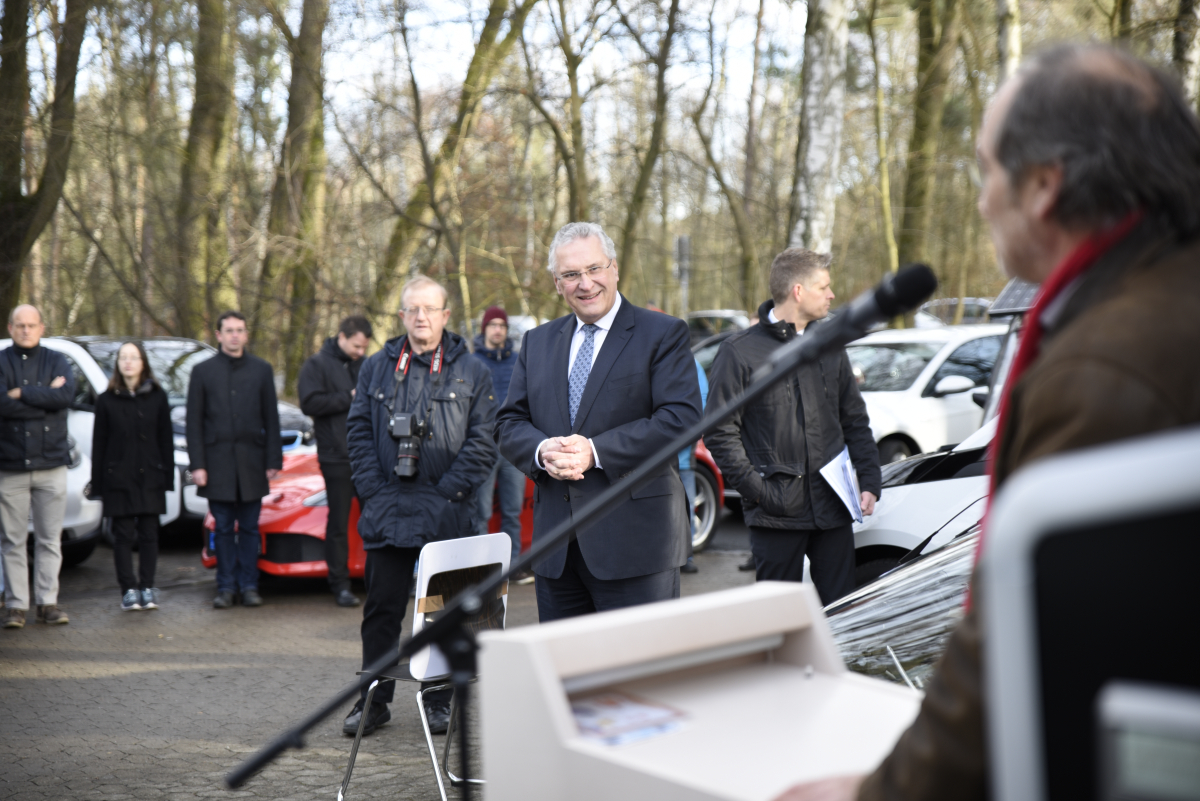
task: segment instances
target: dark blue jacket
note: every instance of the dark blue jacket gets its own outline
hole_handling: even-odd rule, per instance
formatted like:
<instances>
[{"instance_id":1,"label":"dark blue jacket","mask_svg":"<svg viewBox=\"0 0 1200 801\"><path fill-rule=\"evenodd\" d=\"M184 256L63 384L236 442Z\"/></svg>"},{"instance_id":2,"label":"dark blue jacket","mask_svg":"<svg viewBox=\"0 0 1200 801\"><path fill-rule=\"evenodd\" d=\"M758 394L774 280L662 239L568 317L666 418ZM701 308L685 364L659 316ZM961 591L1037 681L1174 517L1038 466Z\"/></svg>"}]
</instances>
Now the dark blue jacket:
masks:
<instances>
[{"instance_id":1,"label":"dark blue jacket","mask_svg":"<svg viewBox=\"0 0 1200 801\"><path fill-rule=\"evenodd\" d=\"M0 471L27 471L49 469L70 464L68 437L68 410L75 396L76 387L73 373L65 355L40 345L28 350L12 346L0 352ZM22 355L35 356L39 359L36 379L24 385ZM65 385L56 389L49 386L59 376L66 378ZM10 398L6 392L19 387L22 391L19 399Z\"/></svg>"},{"instance_id":2,"label":"dark blue jacket","mask_svg":"<svg viewBox=\"0 0 1200 801\"><path fill-rule=\"evenodd\" d=\"M420 547L428 542L475 534L474 492L487 479L498 456L492 438L497 403L490 373L480 361L472 357L460 335L443 333L444 363L440 378L429 373L431 352L414 357L401 383L395 382L396 368L406 336L390 339L382 350L365 359L347 421L347 440L353 480L362 507L358 530L365 547ZM397 460L397 441L388 433L392 410L413 412L428 422L428 432L420 444L417 477L403 481L393 473Z\"/></svg>"},{"instance_id":3,"label":"dark blue jacket","mask_svg":"<svg viewBox=\"0 0 1200 801\"><path fill-rule=\"evenodd\" d=\"M578 321L573 313L533 329L525 335L508 397L497 416L496 435L502 455L536 482L533 537L535 546L558 522L572 518L580 506L626 476L701 417L701 397L686 324L677 318L640 308L623 299L592 368L572 427L568 409L568 370L570 345ZM577 531L579 548L590 572L601 580L622 579L678 568L685 562L690 517L676 461L672 460L645 487L627 493L604 518ZM594 445L602 469L589 469L579 481L559 481L535 465L535 453L543 439L574 434L589 438ZM562 575L568 549L564 546L534 563L536 574L556 579Z\"/></svg>"},{"instance_id":4,"label":"dark blue jacket","mask_svg":"<svg viewBox=\"0 0 1200 801\"><path fill-rule=\"evenodd\" d=\"M503 404L507 396L513 370L517 360L513 339L507 339L503 347L496 349L490 349L486 347L483 334L479 334L474 338L475 356L482 360L491 372L494 390L497 401L497 406Z\"/></svg>"}]
</instances>

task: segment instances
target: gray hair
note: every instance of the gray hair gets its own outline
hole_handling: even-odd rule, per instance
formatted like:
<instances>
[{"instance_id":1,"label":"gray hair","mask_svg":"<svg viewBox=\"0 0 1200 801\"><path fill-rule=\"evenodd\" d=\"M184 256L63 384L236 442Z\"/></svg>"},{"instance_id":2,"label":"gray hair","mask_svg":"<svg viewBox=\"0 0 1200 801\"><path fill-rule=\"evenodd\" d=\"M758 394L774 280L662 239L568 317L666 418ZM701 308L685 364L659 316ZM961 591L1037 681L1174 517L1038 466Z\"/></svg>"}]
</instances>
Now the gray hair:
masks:
<instances>
[{"instance_id":1,"label":"gray hair","mask_svg":"<svg viewBox=\"0 0 1200 801\"><path fill-rule=\"evenodd\" d=\"M998 131L996 157L1007 172L1014 189L1022 183L1031 167L1056 163L1063 171L1062 185L1052 215L1062 226L1096 228L1110 225L1137 210L1170 223L1178 232L1189 236L1200 229L1200 210L1195 201L1200 192L1200 123L1181 92L1175 78L1118 49L1100 45L1063 45L1046 50L1026 62L1015 76L1020 85Z\"/></svg>"},{"instance_id":2,"label":"gray hair","mask_svg":"<svg viewBox=\"0 0 1200 801\"><path fill-rule=\"evenodd\" d=\"M548 269L554 275L557 266L556 253L558 248L562 246L578 240L594 237L598 239L606 256L610 259L615 259L617 255L614 243L599 224L588 222L571 222L560 228L554 237L549 248Z\"/></svg>"}]
</instances>

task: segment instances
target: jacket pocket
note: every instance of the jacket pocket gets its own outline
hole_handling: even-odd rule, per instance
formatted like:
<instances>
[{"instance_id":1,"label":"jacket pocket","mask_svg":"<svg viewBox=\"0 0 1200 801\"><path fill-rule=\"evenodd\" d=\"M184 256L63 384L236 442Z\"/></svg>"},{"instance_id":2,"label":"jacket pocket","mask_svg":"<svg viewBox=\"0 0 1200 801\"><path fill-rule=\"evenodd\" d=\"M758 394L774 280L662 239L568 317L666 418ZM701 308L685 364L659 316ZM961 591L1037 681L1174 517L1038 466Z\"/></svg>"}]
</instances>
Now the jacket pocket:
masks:
<instances>
[{"instance_id":1,"label":"jacket pocket","mask_svg":"<svg viewBox=\"0 0 1200 801\"><path fill-rule=\"evenodd\" d=\"M663 496L672 494L673 488L673 476L669 475L663 475L651 481L645 486L640 489L631 492L631 499L638 499Z\"/></svg>"},{"instance_id":2,"label":"jacket pocket","mask_svg":"<svg viewBox=\"0 0 1200 801\"><path fill-rule=\"evenodd\" d=\"M802 473L792 465L773 465L761 470L764 474L763 494L760 503L760 508L766 513L774 517L788 518L800 516L804 508L805 494Z\"/></svg>"}]
</instances>

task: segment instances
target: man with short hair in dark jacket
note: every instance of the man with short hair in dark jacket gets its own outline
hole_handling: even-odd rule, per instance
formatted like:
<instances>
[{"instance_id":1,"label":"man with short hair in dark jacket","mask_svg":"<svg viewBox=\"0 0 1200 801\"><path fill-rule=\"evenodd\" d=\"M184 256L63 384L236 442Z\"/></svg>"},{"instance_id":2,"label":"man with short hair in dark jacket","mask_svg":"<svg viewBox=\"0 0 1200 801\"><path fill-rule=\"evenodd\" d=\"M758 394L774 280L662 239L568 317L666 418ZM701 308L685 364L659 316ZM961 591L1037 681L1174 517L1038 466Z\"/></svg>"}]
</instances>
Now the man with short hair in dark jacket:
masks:
<instances>
[{"instance_id":1,"label":"man with short hair in dark jacket","mask_svg":"<svg viewBox=\"0 0 1200 801\"><path fill-rule=\"evenodd\" d=\"M450 315L445 288L425 275L410 279L401 292L403 322L408 333L388 341L382 350L365 359L347 421L347 436L353 481L362 507L358 528L366 553L365 579L367 591L362 628L363 669L390 654L396 654L416 562L425 543L475 535L475 492L490 473L497 455L493 439L496 404L490 372L470 353L463 338L444 329ZM387 705L393 699L394 682L383 682L376 692L362 733L368 734L391 717ZM444 732L449 719L449 693L425 694L427 718L433 733ZM343 731L352 736L358 731L367 692L365 685L358 703L344 721ZM411 414L409 433L393 435L392 421L396 414Z\"/></svg>"},{"instance_id":2,"label":"man with short hair in dark jacket","mask_svg":"<svg viewBox=\"0 0 1200 801\"><path fill-rule=\"evenodd\" d=\"M272 365L244 350L248 340L245 317L237 311L227 311L218 318L215 332L221 348L215 356L197 365L191 373L188 393L186 434L191 472L200 496L207 498L215 521L214 537L217 554L217 594L212 605L219 610L232 606L239 589L243 606L260 606L263 601L257 589L260 542L258 523L262 497L269 493L269 483L282 469L282 443Z\"/></svg>"},{"instance_id":3,"label":"man with short hair in dark jacket","mask_svg":"<svg viewBox=\"0 0 1200 801\"><path fill-rule=\"evenodd\" d=\"M870 515L881 492L879 457L864 404L844 349L838 349L801 368L704 438L725 480L742 494L758 580L802 581L805 555L810 559L812 579L824 605L854 590L855 563L851 513L819 471L846 448L860 480L862 513ZM772 297L759 308L759 323L729 338L719 350L711 370L710 404L719 407L742 392L758 367L768 361L771 354L827 315L831 298L829 269L831 256L793 247L780 253L772 263L769 280Z\"/></svg>"},{"instance_id":4,"label":"man with short hair in dark jacket","mask_svg":"<svg viewBox=\"0 0 1200 801\"><path fill-rule=\"evenodd\" d=\"M319 465L325 481L328 514L325 535L325 556L328 583L339 606L354 607L361 602L350 590L348 566L348 521L354 492L346 436L346 419L355 393L360 368L373 331L370 322L363 316L351 316L341 321L337 336L326 339L321 349L304 364L298 379L298 393L302 411L313 418L317 444Z\"/></svg>"},{"instance_id":5,"label":"man with short hair in dark jacket","mask_svg":"<svg viewBox=\"0 0 1200 801\"><path fill-rule=\"evenodd\" d=\"M4 628L23 628L30 603L27 555L28 523L32 512L35 540L35 597L38 621L50 624L68 624L68 617L57 605L58 575L61 564L61 533L66 503L67 467L70 463L67 417L75 392L75 378L64 355L39 345L45 327L40 311L31 305L19 305L10 313L8 327L13 345L0 353L0 533L5 577Z\"/></svg>"},{"instance_id":6,"label":"man with short hair in dark jacket","mask_svg":"<svg viewBox=\"0 0 1200 801\"><path fill-rule=\"evenodd\" d=\"M501 530L507 533L512 541L512 557L515 561L521 551L521 525L520 516L525 495L526 475L503 456L499 456L491 473L477 492L479 510L478 533L487 535L492 514L494 491L498 489L501 514ZM482 331L475 339L475 354L491 372L498 408L504 402L517 358L513 340L508 335L508 316L503 308L492 306L485 311L482 320ZM525 571L516 578L520 584L532 581L532 572Z\"/></svg>"}]
</instances>

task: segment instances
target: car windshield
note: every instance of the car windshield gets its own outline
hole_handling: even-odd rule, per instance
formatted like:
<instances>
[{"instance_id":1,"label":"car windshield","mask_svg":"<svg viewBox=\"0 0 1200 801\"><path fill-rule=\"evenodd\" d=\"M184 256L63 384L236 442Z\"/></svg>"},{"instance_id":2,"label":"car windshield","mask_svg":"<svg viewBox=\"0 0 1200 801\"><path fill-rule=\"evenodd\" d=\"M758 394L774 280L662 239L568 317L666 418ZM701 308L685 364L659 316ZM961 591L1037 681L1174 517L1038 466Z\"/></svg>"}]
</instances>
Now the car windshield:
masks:
<instances>
[{"instance_id":1,"label":"car windshield","mask_svg":"<svg viewBox=\"0 0 1200 801\"><path fill-rule=\"evenodd\" d=\"M188 385L192 369L198 364L212 356L216 351L200 342L188 340L142 340L155 377L167 393L172 407L186 405ZM123 342L114 340L80 342L109 378L114 371L117 352Z\"/></svg>"},{"instance_id":2,"label":"car windshield","mask_svg":"<svg viewBox=\"0 0 1200 801\"><path fill-rule=\"evenodd\" d=\"M856 345L846 348L858 387L863 392L900 391L908 389L942 347L943 343L882 343Z\"/></svg>"}]
</instances>

